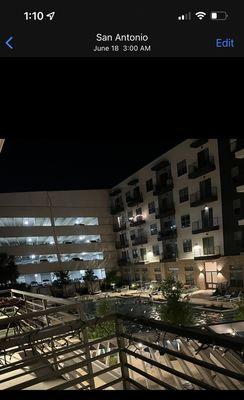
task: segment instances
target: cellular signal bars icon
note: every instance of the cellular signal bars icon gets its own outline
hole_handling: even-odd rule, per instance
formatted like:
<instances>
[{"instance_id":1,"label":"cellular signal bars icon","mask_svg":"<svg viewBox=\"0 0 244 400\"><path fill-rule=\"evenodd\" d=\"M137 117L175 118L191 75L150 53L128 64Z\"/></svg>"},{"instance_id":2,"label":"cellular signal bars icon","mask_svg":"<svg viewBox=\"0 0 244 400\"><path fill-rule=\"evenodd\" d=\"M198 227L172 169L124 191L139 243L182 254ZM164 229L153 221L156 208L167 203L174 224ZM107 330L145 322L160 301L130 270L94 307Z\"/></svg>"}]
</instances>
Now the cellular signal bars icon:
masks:
<instances>
[{"instance_id":1,"label":"cellular signal bars icon","mask_svg":"<svg viewBox=\"0 0 244 400\"><path fill-rule=\"evenodd\" d=\"M180 15L179 17L178 15L178 20L182 20L180 21L185 20L191 20L191 12L188 12L188 13Z\"/></svg>"}]
</instances>

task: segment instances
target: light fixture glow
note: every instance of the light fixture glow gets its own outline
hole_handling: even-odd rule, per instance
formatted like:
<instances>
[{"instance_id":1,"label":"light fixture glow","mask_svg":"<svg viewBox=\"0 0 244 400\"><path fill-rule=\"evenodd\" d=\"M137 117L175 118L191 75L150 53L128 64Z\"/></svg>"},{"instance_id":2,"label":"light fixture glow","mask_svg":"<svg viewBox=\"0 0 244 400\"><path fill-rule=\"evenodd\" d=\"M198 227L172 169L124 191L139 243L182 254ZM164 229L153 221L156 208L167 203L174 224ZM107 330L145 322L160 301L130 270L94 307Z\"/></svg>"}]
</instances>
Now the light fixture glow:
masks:
<instances>
[{"instance_id":1,"label":"light fixture glow","mask_svg":"<svg viewBox=\"0 0 244 400\"><path fill-rule=\"evenodd\" d=\"M35 259L35 255L31 255L31 258L34 259Z\"/></svg>"},{"instance_id":2,"label":"light fixture glow","mask_svg":"<svg viewBox=\"0 0 244 400\"><path fill-rule=\"evenodd\" d=\"M208 211L209 209L210 208L206 205L204 208L205 211Z\"/></svg>"}]
</instances>

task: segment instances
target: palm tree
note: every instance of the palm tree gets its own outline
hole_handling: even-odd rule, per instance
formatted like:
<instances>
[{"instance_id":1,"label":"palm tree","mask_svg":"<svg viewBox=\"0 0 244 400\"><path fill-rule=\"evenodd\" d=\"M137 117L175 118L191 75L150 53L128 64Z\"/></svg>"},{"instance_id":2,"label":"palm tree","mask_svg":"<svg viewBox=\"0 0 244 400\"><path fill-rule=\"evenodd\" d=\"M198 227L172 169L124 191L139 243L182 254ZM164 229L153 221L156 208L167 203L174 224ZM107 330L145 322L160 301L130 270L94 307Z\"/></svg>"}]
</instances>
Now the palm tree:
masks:
<instances>
[{"instance_id":1,"label":"palm tree","mask_svg":"<svg viewBox=\"0 0 244 400\"><path fill-rule=\"evenodd\" d=\"M95 272L91 269L87 269L89 270L86 270L85 275L84 274L83 279L85 282L89 291L92 292L94 291L94 282L99 278L93 273Z\"/></svg>"},{"instance_id":2,"label":"palm tree","mask_svg":"<svg viewBox=\"0 0 244 400\"><path fill-rule=\"evenodd\" d=\"M14 256L10 256L5 253L0 253L0 284L5 285L9 283L14 284L19 276L18 268L16 264L15 263Z\"/></svg>"}]
</instances>

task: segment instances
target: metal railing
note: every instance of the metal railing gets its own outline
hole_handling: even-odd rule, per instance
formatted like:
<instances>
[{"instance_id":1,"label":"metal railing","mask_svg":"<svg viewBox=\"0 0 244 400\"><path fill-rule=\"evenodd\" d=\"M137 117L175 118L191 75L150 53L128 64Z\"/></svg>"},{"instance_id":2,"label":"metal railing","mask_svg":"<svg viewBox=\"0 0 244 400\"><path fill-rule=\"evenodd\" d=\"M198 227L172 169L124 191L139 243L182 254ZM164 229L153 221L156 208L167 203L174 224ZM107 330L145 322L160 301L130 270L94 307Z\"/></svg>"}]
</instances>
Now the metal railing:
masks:
<instances>
[{"instance_id":1,"label":"metal railing","mask_svg":"<svg viewBox=\"0 0 244 400\"><path fill-rule=\"evenodd\" d=\"M167 240L165 239L175 238L177 235L177 228L173 228L175 229L170 229L158 232L158 241Z\"/></svg>"},{"instance_id":2,"label":"metal railing","mask_svg":"<svg viewBox=\"0 0 244 400\"><path fill-rule=\"evenodd\" d=\"M202 175L212 171L215 170L216 166L215 168L214 156L209 156L209 157L205 162L204 164L200 165L199 166L198 162L195 162L188 166L188 175L189 179L193 179L198 177Z\"/></svg>"},{"instance_id":3,"label":"metal railing","mask_svg":"<svg viewBox=\"0 0 244 400\"><path fill-rule=\"evenodd\" d=\"M196 233L209 231L219 229L219 222L218 217L214 217L213 220L208 222L207 225L205 222L204 224L202 220L194 221L192 223L192 233Z\"/></svg>"},{"instance_id":4,"label":"metal railing","mask_svg":"<svg viewBox=\"0 0 244 400\"><path fill-rule=\"evenodd\" d=\"M120 225L116 224L113 225L113 231L115 232L119 232L125 230L126 230L126 223L121 223Z\"/></svg>"},{"instance_id":5,"label":"metal railing","mask_svg":"<svg viewBox=\"0 0 244 400\"><path fill-rule=\"evenodd\" d=\"M197 246L193 251L194 259L209 259L218 257L221 255L220 246L215 246L211 249L212 248L206 249Z\"/></svg>"},{"instance_id":6,"label":"metal railing","mask_svg":"<svg viewBox=\"0 0 244 400\"><path fill-rule=\"evenodd\" d=\"M81 303L72 303L53 307L46 307L39 311L26 311L23 305L17 316L8 318L8 323L19 327L19 331L15 334L0 339L0 389L21 390L31 388L35 389L42 383L42 389L57 390L72 388L77 390L118 389L152 389L169 390L202 389L220 390L224 389L244 390L243 358L244 344L241 337L218 334L203 327L174 326L158 320L119 314L111 314L100 318L84 319ZM50 300L27 292L13 291L12 296L18 295L24 298L32 297L38 304L40 300L45 300L47 305ZM44 326L37 328L35 322L44 321ZM0 318L0 333L6 323ZM55 321L50 318L56 314L62 319ZM27 323L29 327L28 333L23 329ZM96 331L98 336L93 338Z\"/></svg>"},{"instance_id":7,"label":"metal railing","mask_svg":"<svg viewBox=\"0 0 244 400\"><path fill-rule=\"evenodd\" d=\"M217 191L217 187L211 187L211 191L209 192L204 193L199 191L194 193L190 195L190 206L192 207L200 205L208 202L217 200L218 198Z\"/></svg>"}]
</instances>

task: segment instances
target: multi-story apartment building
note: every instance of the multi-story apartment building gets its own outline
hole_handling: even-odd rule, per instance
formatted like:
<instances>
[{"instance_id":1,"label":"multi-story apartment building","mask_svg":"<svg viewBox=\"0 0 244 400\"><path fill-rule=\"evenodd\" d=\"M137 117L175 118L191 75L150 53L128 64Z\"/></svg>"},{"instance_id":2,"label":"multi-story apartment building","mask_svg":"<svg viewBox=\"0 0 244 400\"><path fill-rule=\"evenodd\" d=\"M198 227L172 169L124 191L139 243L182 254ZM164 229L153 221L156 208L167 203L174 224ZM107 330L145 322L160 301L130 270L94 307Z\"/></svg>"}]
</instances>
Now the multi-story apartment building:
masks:
<instances>
[{"instance_id":1,"label":"multi-story apartment building","mask_svg":"<svg viewBox=\"0 0 244 400\"><path fill-rule=\"evenodd\" d=\"M171 274L186 284L196 284L201 288L215 288L216 284L227 281L237 286L243 286L243 273L244 257L241 253L244 248L243 234L239 225L243 223L244 198L239 195L243 188L243 143L234 139L187 139L140 170L113 188L110 194L112 205L111 211L114 216L114 228L119 261L124 279L137 281L160 280Z\"/></svg>"},{"instance_id":2,"label":"multi-story apartment building","mask_svg":"<svg viewBox=\"0 0 244 400\"><path fill-rule=\"evenodd\" d=\"M34 280L40 282L45 279L52 280L54 271L69 270L71 278L81 278L87 268L92 268L97 276L102 279L105 275L105 269L113 269L117 264L117 260L112 227L112 219L109 206L109 195L107 190L79 190L75 191L8 193L0 193L0 252L15 256L15 260L21 273L20 280L29 283Z\"/></svg>"},{"instance_id":3,"label":"multi-story apartment building","mask_svg":"<svg viewBox=\"0 0 244 400\"><path fill-rule=\"evenodd\" d=\"M0 194L0 251L14 255L21 274L21 279L27 282L34 280L52 279L54 272L63 269L71 271L71 278L80 278L87 268L92 268L100 279L105 276L105 271L114 268L119 269L126 281L142 281L161 280L170 274L186 284L195 284L202 288L215 288L217 283L230 282L232 286L244 287L244 141L237 139L187 139L141 169L110 190L89 190Z\"/></svg>"}]
</instances>

